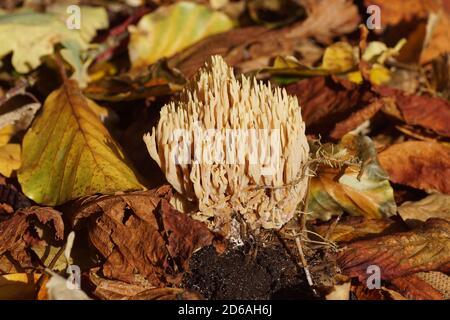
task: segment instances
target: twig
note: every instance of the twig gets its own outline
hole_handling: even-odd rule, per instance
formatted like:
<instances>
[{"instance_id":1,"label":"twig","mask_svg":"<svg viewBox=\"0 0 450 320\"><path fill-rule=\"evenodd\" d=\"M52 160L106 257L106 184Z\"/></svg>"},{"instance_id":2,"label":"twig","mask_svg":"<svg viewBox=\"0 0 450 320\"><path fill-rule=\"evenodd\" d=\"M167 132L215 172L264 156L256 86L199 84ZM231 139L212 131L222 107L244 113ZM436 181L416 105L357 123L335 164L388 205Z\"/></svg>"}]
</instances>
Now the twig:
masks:
<instances>
[{"instance_id":1,"label":"twig","mask_svg":"<svg viewBox=\"0 0 450 320\"><path fill-rule=\"evenodd\" d=\"M299 252L300 258L308 283L310 286L314 294L317 295L317 291L315 290L313 281L308 267L306 259L305 259L301 243L299 237L296 237L295 241Z\"/></svg>"}]
</instances>

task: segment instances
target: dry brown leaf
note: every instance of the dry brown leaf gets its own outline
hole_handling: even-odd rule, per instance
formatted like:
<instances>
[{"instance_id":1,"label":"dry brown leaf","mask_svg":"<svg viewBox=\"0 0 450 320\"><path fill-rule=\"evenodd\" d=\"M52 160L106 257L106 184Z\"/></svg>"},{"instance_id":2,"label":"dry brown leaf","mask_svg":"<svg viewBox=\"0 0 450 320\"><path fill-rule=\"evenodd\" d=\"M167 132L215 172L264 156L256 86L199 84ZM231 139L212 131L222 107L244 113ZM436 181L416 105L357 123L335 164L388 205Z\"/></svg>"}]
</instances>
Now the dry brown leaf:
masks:
<instances>
[{"instance_id":1,"label":"dry brown leaf","mask_svg":"<svg viewBox=\"0 0 450 320\"><path fill-rule=\"evenodd\" d=\"M212 243L213 235L204 224L193 220L186 215L182 214L171 208L167 201L171 195L170 186L164 186L158 189L142 192L137 192L113 196L92 197L84 201L82 205L72 217L73 224L78 227L81 219L89 217L89 239L100 254L106 260L102 268L103 275L108 278L146 287L151 286L164 286L168 283L178 282L190 256L194 250Z\"/></svg>"},{"instance_id":2,"label":"dry brown leaf","mask_svg":"<svg viewBox=\"0 0 450 320\"><path fill-rule=\"evenodd\" d=\"M403 184L420 189L427 190L436 190L442 193L450 194L450 148L442 144L435 142L413 141L406 142L393 145L381 152L378 156L380 162L382 166L389 174L390 180L396 183Z\"/></svg>"},{"instance_id":3,"label":"dry brown leaf","mask_svg":"<svg viewBox=\"0 0 450 320\"><path fill-rule=\"evenodd\" d=\"M412 1L396 0L365 0L364 2L365 6L374 5L380 6L382 17L381 21L383 29L387 26L392 25L396 25L402 22L409 22L414 19L426 17L430 12L439 9L440 0L416 0Z\"/></svg>"},{"instance_id":4,"label":"dry brown leaf","mask_svg":"<svg viewBox=\"0 0 450 320\"><path fill-rule=\"evenodd\" d=\"M351 277L357 277L361 281L365 281L368 276L367 269L369 265L376 265L380 268L382 280L389 280L423 271L441 271L445 273L450 271L450 222L442 219L429 219L421 228L411 231L384 236L369 240L357 241L346 246L343 250L337 254L337 262L343 273Z\"/></svg>"},{"instance_id":5,"label":"dry brown leaf","mask_svg":"<svg viewBox=\"0 0 450 320\"><path fill-rule=\"evenodd\" d=\"M432 272L422 272L415 274L434 288L443 293L445 297L445 299L450 299L450 276L447 275L441 272L430 271Z\"/></svg>"},{"instance_id":6,"label":"dry brown leaf","mask_svg":"<svg viewBox=\"0 0 450 320\"><path fill-rule=\"evenodd\" d=\"M316 78L307 79L286 87L288 94L296 95L302 108L302 115L305 122L308 133L320 134L323 136L327 136L329 132L333 130L336 124L347 119L351 113L357 111L360 107L368 104L373 99L374 95L364 86L359 86L347 80L341 79L334 77L314 77Z\"/></svg>"},{"instance_id":7,"label":"dry brown leaf","mask_svg":"<svg viewBox=\"0 0 450 320\"><path fill-rule=\"evenodd\" d=\"M330 134L331 137L335 139L339 139L343 137L347 133L356 128L360 125L366 121L371 119L383 106L385 102L381 100L376 100L365 107L353 113L346 119L340 122L338 122Z\"/></svg>"},{"instance_id":8,"label":"dry brown leaf","mask_svg":"<svg viewBox=\"0 0 450 320\"><path fill-rule=\"evenodd\" d=\"M100 277L91 272L90 279L96 287L94 293L95 296L104 300L198 300L203 299L200 294L184 289L163 287L159 288L145 287L115 280L109 280Z\"/></svg>"},{"instance_id":9,"label":"dry brown leaf","mask_svg":"<svg viewBox=\"0 0 450 320\"><path fill-rule=\"evenodd\" d=\"M391 283L400 293L408 299L417 300L444 300L444 295L425 281L415 274L411 274L413 275L409 275L393 279Z\"/></svg>"},{"instance_id":10,"label":"dry brown leaf","mask_svg":"<svg viewBox=\"0 0 450 320\"><path fill-rule=\"evenodd\" d=\"M386 300L384 293L382 289L369 289L366 285L361 283L358 283L351 286L351 291L358 301L359 300Z\"/></svg>"},{"instance_id":11,"label":"dry brown leaf","mask_svg":"<svg viewBox=\"0 0 450 320\"><path fill-rule=\"evenodd\" d=\"M6 253L17 263L22 267L32 267L33 263L31 257L26 249L31 246L34 242L39 241L32 230L36 223L31 220L32 216L36 218L38 222L44 225L51 223L55 231L55 240L61 240L64 236L64 224L60 213L52 208L40 207L30 207L16 212L7 220L0 222L0 257ZM0 272L3 271L4 266L0 263Z\"/></svg>"},{"instance_id":12,"label":"dry brown leaf","mask_svg":"<svg viewBox=\"0 0 450 320\"><path fill-rule=\"evenodd\" d=\"M131 300L203 300L203 298L200 294L185 289L177 288L154 288L142 292L131 298Z\"/></svg>"},{"instance_id":13,"label":"dry brown leaf","mask_svg":"<svg viewBox=\"0 0 450 320\"><path fill-rule=\"evenodd\" d=\"M414 227L425 221L430 218L438 218L445 219L450 221L450 196L438 193L434 193L419 201L415 202L406 202L401 205L398 209L399 214L409 227Z\"/></svg>"},{"instance_id":14,"label":"dry brown leaf","mask_svg":"<svg viewBox=\"0 0 450 320\"><path fill-rule=\"evenodd\" d=\"M384 86L373 87L373 91L383 97L390 97L395 98L395 104L396 110L389 112L388 110L384 110L394 115L395 113L399 114L399 118L408 124L413 125L418 125L428 129L430 129L439 134L450 137L450 102L442 98L414 95L408 95L404 92L400 90Z\"/></svg>"},{"instance_id":15,"label":"dry brown leaf","mask_svg":"<svg viewBox=\"0 0 450 320\"><path fill-rule=\"evenodd\" d=\"M369 219L361 217L346 216L338 221L337 224L335 220L313 227L312 229L323 237L335 242L347 242L362 238L378 236L394 231L400 231L401 229L399 225L394 220L386 218L382 219Z\"/></svg>"},{"instance_id":16,"label":"dry brown leaf","mask_svg":"<svg viewBox=\"0 0 450 320\"><path fill-rule=\"evenodd\" d=\"M292 55L298 46L310 37L322 43L329 43L334 37L354 31L357 27L360 20L357 8L350 0L320 0L318 1L307 1L306 3L309 14L306 20L284 28L273 30L262 27L253 27L233 30L222 34L210 37L191 47L169 60L169 65L182 71L185 76L189 78L213 55L222 55L228 64L244 72L267 66L270 59L278 55ZM336 15L336 11L342 14Z\"/></svg>"},{"instance_id":17,"label":"dry brown leaf","mask_svg":"<svg viewBox=\"0 0 450 320\"><path fill-rule=\"evenodd\" d=\"M432 18L437 20L430 33L430 34L426 36L430 39L424 43L420 57L420 63L423 64L427 63L438 57L441 54L450 52L450 34L448 31L450 28L450 14L442 10L435 13L430 18L429 23Z\"/></svg>"}]
</instances>

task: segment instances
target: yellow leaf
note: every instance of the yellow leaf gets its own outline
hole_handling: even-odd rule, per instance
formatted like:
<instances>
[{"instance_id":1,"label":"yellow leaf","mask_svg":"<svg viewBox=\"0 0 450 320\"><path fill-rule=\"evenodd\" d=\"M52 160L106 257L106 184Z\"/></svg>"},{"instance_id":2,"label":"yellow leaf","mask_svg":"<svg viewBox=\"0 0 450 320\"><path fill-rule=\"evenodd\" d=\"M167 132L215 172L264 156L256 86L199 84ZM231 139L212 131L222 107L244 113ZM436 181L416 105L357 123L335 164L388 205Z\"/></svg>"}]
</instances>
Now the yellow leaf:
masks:
<instances>
[{"instance_id":1,"label":"yellow leaf","mask_svg":"<svg viewBox=\"0 0 450 320\"><path fill-rule=\"evenodd\" d=\"M7 144L0 147L0 172L3 176L10 177L15 170L19 169L21 163L20 144Z\"/></svg>"},{"instance_id":2,"label":"yellow leaf","mask_svg":"<svg viewBox=\"0 0 450 320\"><path fill-rule=\"evenodd\" d=\"M363 54L362 59L365 61L374 63L383 64L387 58L392 57L398 55L402 47L405 45L406 41L405 39L401 39L394 48L388 48L386 44L382 42L377 41L369 42L366 49Z\"/></svg>"},{"instance_id":3,"label":"yellow leaf","mask_svg":"<svg viewBox=\"0 0 450 320\"><path fill-rule=\"evenodd\" d=\"M4 146L5 145L9 142L12 137L16 132L14 125L10 124L12 125L7 125L4 127L0 129L0 146Z\"/></svg>"},{"instance_id":4,"label":"yellow leaf","mask_svg":"<svg viewBox=\"0 0 450 320\"><path fill-rule=\"evenodd\" d=\"M14 274L0 275L0 300L30 300L35 298L36 292L36 284L41 275L34 273L16 273Z\"/></svg>"},{"instance_id":5,"label":"yellow leaf","mask_svg":"<svg viewBox=\"0 0 450 320\"><path fill-rule=\"evenodd\" d=\"M328 71L335 73L341 73L346 72L350 70L355 67L358 63L358 59L357 48L353 48L349 43L345 42L338 42L333 44L326 48L323 58L322 63L322 68Z\"/></svg>"},{"instance_id":6,"label":"yellow leaf","mask_svg":"<svg viewBox=\"0 0 450 320\"><path fill-rule=\"evenodd\" d=\"M152 64L161 58L171 56L185 48L206 37L215 34L227 31L233 28L234 23L228 16L223 13L210 10L208 7L190 2L180 2L170 6L163 7L152 13L146 15L139 22L136 28L130 28L131 35L129 46L129 54L133 70L138 70L140 67Z\"/></svg>"},{"instance_id":7,"label":"yellow leaf","mask_svg":"<svg viewBox=\"0 0 450 320\"><path fill-rule=\"evenodd\" d=\"M43 107L43 112L35 121L24 137L22 147L22 166L18 173L18 178L24 192L28 197L41 204L56 205L64 203L72 199L97 193L113 193L117 191L125 191L143 189L119 147L92 109L99 109L96 104L83 96L76 82L72 80L66 80L62 87L50 94Z\"/></svg>"},{"instance_id":8,"label":"yellow leaf","mask_svg":"<svg viewBox=\"0 0 450 320\"><path fill-rule=\"evenodd\" d=\"M370 80L373 84L379 85L388 82L390 79L390 72L387 68L383 66L378 64L374 64L370 70L369 74Z\"/></svg>"},{"instance_id":9,"label":"yellow leaf","mask_svg":"<svg viewBox=\"0 0 450 320\"><path fill-rule=\"evenodd\" d=\"M81 6L80 14L81 18L80 29L69 29L65 23L69 14L66 11L68 6L63 6L54 12L39 13L31 11L14 12L4 15L0 15L0 58L12 53L11 59L13 67L20 73L27 73L36 68L41 64L44 56L53 54L55 45L60 44L64 47L63 56L67 61L75 70L74 75L78 80L87 81L82 77L86 77L85 71L80 56L82 51L87 49L92 38L94 37L97 30L108 27L108 17L105 8Z\"/></svg>"}]
</instances>

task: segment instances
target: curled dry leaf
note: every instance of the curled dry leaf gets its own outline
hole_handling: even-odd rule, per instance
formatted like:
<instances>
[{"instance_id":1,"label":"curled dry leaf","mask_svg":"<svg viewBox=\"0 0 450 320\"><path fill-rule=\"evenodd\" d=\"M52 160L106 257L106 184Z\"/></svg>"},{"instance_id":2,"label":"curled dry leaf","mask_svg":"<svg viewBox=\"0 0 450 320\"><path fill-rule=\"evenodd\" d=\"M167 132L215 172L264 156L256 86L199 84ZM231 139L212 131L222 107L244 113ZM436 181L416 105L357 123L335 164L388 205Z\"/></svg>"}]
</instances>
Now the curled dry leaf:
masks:
<instances>
[{"instance_id":1,"label":"curled dry leaf","mask_svg":"<svg viewBox=\"0 0 450 320\"><path fill-rule=\"evenodd\" d=\"M22 150L23 154L22 165L18 173L18 178L24 193L31 199L41 204L55 205L64 203L75 198L100 193L113 193L117 191L138 190L142 187L119 146L113 139L102 123L94 110L98 110L99 106L92 101L84 97L75 81L66 79L61 87L50 94L43 107L43 112L35 121L24 137L22 144Z\"/></svg>"},{"instance_id":2,"label":"curled dry leaf","mask_svg":"<svg viewBox=\"0 0 450 320\"><path fill-rule=\"evenodd\" d=\"M386 172L382 169L377 160L375 148L372 141L366 136L347 134L341 141L339 145L327 144L320 147L314 146L317 159L323 163L319 164L316 170L316 175L310 180L307 208L311 218L317 218L328 221L333 215L341 215L344 211L353 215L376 219L395 215L396 211L393 190L390 186Z\"/></svg>"},{"instance_id":3,"label":"curled dry leaf","mask_svg":"<svg viewBox=\"0 0 450 320\"><path fill-rule=\"evenodd\" d=\"M390 180L396 183L403 184L416 188L426 190L436 190L442 193L450 194L450 147L440 143L434 142L409 141L402 143L396 144L389 147L378 155L381 165L389 174Z\"/></svg>"},{"instance_id":4,"label":"curled dry leaf","mask_svg":"<svg viewBox=\"0 0 450 320\"><path fill-rule=\"evenodd\" d=\"M187 267L187 262L193 251L205 245L211 244L213 240L213 235L202 223L195 221L171 208L167 201L170 197L170 187L166 186L158 189L142 192L136 192L122 195L93 197L83 201L82 206L72 215L72 222L76 228L80 225L81 219L89 218L89 238L91 242L105 260L102 269L102 273L106 278L123 281L143 287L156 286L160 287L172 282L180 281L181 272Z\"/></svg>"},{"instance_id":5,"label":"curled dry leaf","mask_svg":"<svg viewBox=\"0 0 450 320\"><path fill-rule=\"evenodd\" d=\"M14 260L12 262L18 263L22 267L32 267L33 265L31 257L26 249L30 247L35 242L40 240L31 232L36 223L29 218L35 217L39 223L44 224L51 223L55 231L54 237L57 241L63 239L64 233L64 224L60 213L52 208L36 207L30 207L25 209L17 211L7 220L0 222L0 258L6 253ZM0 264L0 271L6 266Z\"/></svg>"},{"instance_id":6,"label":"curled dry leaf","mask_svg":"<svg viewBox=\"0 0 450 320\"><path fill-rule=\"evenodd\" d=\"M399 214L404 221L409 225L407 226L413 227L422 222L424 222L430 218L438 218L445 219L450 221L450 195L435 193L419 201L413 202L404 202L398 209Z\"/></svg>"},{"instance_id":7,"label":"curled dry leaf","mask_svg":"<svg viewBox=\"0 0 450 320\"><path fill-rule=\"evenodd\" d=\"M367 269L369 265L376 265L380 268L382 280L389 280L423 271L441 271L445 273L450 271L450 221L439 219L430 219L420 228L412 231L383 236L374 239L357 241L346 246L341 252L337 253L337 263L344 274L353 277L358 277L360 281L365 281L368 276Z\"/></svg>"}]
</instances>

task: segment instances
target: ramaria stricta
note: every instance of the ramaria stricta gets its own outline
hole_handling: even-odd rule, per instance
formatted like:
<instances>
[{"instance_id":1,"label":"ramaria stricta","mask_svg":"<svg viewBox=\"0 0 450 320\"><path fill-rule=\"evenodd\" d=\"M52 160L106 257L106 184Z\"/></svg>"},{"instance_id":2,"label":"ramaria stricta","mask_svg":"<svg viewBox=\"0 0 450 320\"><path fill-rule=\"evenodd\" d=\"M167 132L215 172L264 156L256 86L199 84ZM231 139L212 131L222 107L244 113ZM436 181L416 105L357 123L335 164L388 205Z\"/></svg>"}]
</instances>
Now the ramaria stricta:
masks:
<instances>
[{"instance_id":1,"label":"ramaria stricta","mask_svg":"<svg viewBox=\"0 0 450 320\"><path fill-rule=\"evenodd\" d=\"M168 180L178 193L178 198L195 204L197 209L193 216L208 222L213 229L218 229L229 235L235 225L233 217L239 214L251 229L269 228L279 228L293 217L298 206L305 197L308 180L305 174L309 152L309 148L305 134L305 124L302 120L301 111L297 98L288 95L284 89L276 88L255 79L243 76L237 79L232 70L220 56L214 56L211 60L186 87L177 99L165 105L161 110L159 122L152 132L144 136L149 153L158 164Z\"/></svg>"}]
</instances>

